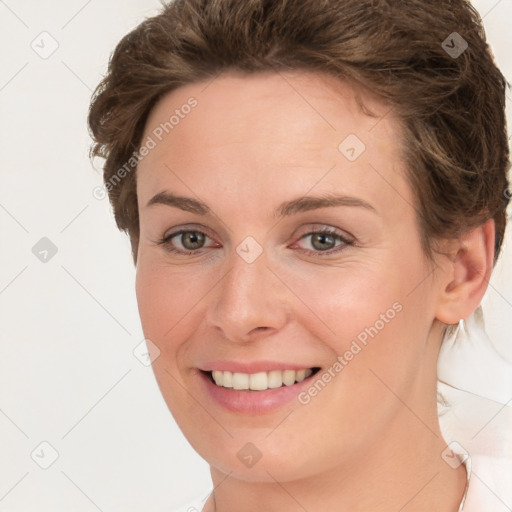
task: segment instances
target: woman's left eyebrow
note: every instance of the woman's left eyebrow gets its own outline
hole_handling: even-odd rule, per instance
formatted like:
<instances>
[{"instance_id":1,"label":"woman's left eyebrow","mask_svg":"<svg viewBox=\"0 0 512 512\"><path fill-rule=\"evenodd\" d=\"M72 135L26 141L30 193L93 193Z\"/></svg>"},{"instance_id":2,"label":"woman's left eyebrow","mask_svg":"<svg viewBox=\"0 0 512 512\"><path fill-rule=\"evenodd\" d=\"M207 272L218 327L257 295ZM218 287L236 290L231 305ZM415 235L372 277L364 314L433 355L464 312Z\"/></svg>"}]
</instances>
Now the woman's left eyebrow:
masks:
<instances>
[{"instance_id":1,"label":"woman's left eyebrow","mask_svg":"<svg viewBox=\"0 0 512 512\"><path fill-rule=\"evenodd\" d=\"M345 195L326 194L321 196L305 196L284 202L275 210L274 215L277 218L292 215L296 213L308 211L315 209L330 207L348 206L355 207L360 207L377 213L377 210L369 203L359 198Z\"/></svg>"},{"instance_id":2,"label":"woman's left eyebrow","mask_svg":"<svg viewBox=\"0 0 512 512\"><path fill-rule=\"evenodd\" d=\"M377 213L376 209L369 203L359 198L345 195L335 195L330 194L322 196L304 196L283 202L273 213L273 218L278 218L287 216L320 208L346 206L363 208ZM166 191L162 191L151 198L146 205L146 207L156 204L162 204L178 208L182 210L200 215L212 215L212 211L206 203L194 198L184 196L176 195Z\"/></svg>"}]
</instances>

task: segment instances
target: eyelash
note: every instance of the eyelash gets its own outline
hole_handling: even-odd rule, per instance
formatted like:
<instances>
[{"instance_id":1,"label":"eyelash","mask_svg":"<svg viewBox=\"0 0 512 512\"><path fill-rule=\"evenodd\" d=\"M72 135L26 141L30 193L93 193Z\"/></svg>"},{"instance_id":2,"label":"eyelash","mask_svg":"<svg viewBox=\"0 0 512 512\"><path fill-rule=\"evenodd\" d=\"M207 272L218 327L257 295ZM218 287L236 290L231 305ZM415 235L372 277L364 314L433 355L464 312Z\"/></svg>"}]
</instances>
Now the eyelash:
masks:
<instances>
[{"instance_id":1,"label":"eyelash","mask_svg":"<svg viewBox=\"0 0 512 512\"><path fill-rule=\"evenodd\" d=\"M311 231L305 234L298 239L301 240L311 235L319 234L332 236L343 243L342 245L326 251L312 250L303 250L307 255L324 257L342 251L345 247L354 245L354 241L342 235L333 228L323 228L325 229ZM181 255L189 255L200 254L203 248L195 250L177 250L171 246L170 241L175 237L187 233L199 233L209 238L207 234L200 230L189 229L187 230L180 230L163 237L157 241L157 245L163 245L167 251Z\"/></svg>"}]
</instances>

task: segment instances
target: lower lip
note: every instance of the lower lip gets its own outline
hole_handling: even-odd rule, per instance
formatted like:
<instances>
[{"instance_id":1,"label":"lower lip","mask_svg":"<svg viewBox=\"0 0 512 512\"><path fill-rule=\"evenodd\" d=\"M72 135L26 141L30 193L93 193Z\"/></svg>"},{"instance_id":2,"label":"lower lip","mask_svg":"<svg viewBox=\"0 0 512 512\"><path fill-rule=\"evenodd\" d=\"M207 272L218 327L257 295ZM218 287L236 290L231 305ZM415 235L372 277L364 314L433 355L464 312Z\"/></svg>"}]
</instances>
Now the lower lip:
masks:
<instances>
[{"instance_id":1,"label":"lower lip","mask_svg":"<svg viewBox=\"0 0 512 512\"><path fill-rule=\"evenodd\" d=\"M274 411L295 400L299 404L298 397L299 393L311 385L314 374L300 382L292 385L262 391L240 390L218 386L212 382L207 374L198 370L198 374L209 394L215 402L231 412L253 414L261 414Z\"/></svg>"}]
</instances>

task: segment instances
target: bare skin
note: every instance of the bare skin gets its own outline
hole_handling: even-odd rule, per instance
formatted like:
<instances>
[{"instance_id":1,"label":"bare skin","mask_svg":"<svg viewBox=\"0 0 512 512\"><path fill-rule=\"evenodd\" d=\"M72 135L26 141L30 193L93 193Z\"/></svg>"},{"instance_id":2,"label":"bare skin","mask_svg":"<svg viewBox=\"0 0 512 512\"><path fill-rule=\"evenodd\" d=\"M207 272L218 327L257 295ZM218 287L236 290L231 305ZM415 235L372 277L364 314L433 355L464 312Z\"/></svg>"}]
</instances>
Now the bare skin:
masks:
<instances>
[{"instance_id":1,"label":"bare skin","mask_svg":"<svg viewBox=\"0 0 512 512\"><path fill-rule=\"evenodd\" d=\"M164 136L141 162L136 173L141 231L137 262L137 298L145 337L151 339L161 352L152 365L166 404L192 446L210 465L214 489L202 512L456 512L465 489L465 468L452 469L440 455L446 447L436 415L436 364L444 326L468 317L483 298L492 266L494 226L491 220L458 240L444 242L445 255L436 254L432 262L423 252L413 192L406 179L399 148L401 131L389 108L367 93L362 97L377 117L364 114L354 100L354 89L324 76L300 72L284 75L269 73L249 76L223 74L210 83L190 84L168 94L152 109L143 140L193 96L198 105ZM271 360L327 370L358 336L396 304L401 307L307 406L296 399L267 414L238 414L208 398L197 368L219 357L237 362ZM281 219L271 214L283 201L336 193L352 198L351 203L296 212ZM212 212L209 216L163 204L146 205L161 190L205 202ZM155 243L165 235L183 229L206 234L201 248L192 249L181 234L162 244ZM264 251L250 264L235 249L250 235ZM253 467L246 467L237 455L242 447L251 442L263 456ZM311 233L328 228L341 235L327 240L333 242L328 256ZM338 147L351 133L364 143L365 149L352 162L353 152Z\"/></svg>"}]
</instances>

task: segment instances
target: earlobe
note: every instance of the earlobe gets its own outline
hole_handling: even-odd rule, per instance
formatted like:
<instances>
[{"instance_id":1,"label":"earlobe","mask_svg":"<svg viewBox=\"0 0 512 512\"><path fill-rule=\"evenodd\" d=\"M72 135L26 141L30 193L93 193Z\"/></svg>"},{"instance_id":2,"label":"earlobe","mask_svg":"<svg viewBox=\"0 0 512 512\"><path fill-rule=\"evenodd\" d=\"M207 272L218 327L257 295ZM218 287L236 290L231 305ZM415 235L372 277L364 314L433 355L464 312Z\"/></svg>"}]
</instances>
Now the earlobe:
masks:
<instances>
[{"instance_id":1,"label":"earlobe","mask_svg":"<svg viewBox=\"0 0 512 512\"><path fill-rule=\"evenodd\" d=\"M487 289L493 266L494 258L495 234L495 220L491 219L466 233L458 239L456 249L452 252L450 262L444 265L446 278L440 289L441 294L437 310L436 318L443 323L452 325L457 323L462 319L468 318L479 305Z\"/></svg>"}]
</instances>

